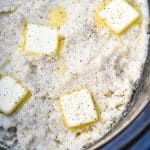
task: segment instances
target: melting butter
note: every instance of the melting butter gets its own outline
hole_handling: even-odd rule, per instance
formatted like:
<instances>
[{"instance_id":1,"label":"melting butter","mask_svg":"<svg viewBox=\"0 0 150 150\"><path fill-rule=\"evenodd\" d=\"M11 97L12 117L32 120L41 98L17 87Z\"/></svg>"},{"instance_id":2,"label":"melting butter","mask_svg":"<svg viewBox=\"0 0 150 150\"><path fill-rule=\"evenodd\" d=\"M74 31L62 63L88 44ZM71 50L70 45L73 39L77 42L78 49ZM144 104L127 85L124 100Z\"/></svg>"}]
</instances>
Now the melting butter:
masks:
<instances>
[{"instance_id":1,"label":"melting butter","mask_svg":"<svg viewBox=\"0 0 150 150\"><path fill-rule=\"evenodd\" d=\"M95 11L94 12L94 18L95 24L98 29L101 29L105 27L106 25L104 21L102 21L104 20L99 17L99 12L103 9L104 9L107 4L111 2L111 0L105 0L105 1L101 3L97 6Z\"/></svg>"},{"instance_id":2,"label":"melting butter","mask_svg":"<svg viewBox=\"0 0 150 150\"><path fill-rule=\"evenodd\" d=\"M23 30L22 33L22 41L19 45L19 48L22 52L23 51L25 50L26 40L27 26L28 25L25 25Z\"/></svg>"},{"instance_id":3,"label":"melting butter","mask_svg":"<svg viewBox=\"0 0 150 150\"><path fill-rule=\"evenodd\" d=\"M49 21L49 25L58 29L62 26L65 21L67 17L67 13L65 9L61 7L57 7L52 9L49 11L48 17Z\"/></svg>"},{"instance_id":4,"label":"melting butter","mask_svg":"<svg viewBox=\"0 0 150 150\"><path fill-rule=\"evenodd\" d=\"M108 27L104 21L104 20L100 18L99 13L102 9L104 9L106 5L110 3L112 0L106 0L104 1L97 6L94 12L94 18L95 26L96 26L98 30L100 30L106 27ZM133 27L133 26L137 25L141 26L142 24L142 15L140 7L137 3L133 2L133 0L125 0L135 9L137 10L140 15L140 17L136 20L126 29L122 32L119 34L121 35L125 33L128 29ZM118 36L120 35L116 35L110 28L111 37L113 35L117 36L117 38L119 38Z\"/></svg>"}]
</instances>

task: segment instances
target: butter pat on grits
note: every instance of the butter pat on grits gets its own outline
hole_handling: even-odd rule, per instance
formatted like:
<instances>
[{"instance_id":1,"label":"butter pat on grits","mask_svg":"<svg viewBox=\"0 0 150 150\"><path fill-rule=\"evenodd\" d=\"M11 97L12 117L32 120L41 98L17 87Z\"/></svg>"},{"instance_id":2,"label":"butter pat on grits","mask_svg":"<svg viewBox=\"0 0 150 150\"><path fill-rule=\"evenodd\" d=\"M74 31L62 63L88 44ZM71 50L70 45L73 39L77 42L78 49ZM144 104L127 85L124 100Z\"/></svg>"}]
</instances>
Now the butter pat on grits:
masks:
<instances>
[{"instance_id":1,"label":"butter pat on grits","mask_svg":"<svg viewBox=\"0 0 150 150\"><path fill-rule=\"evenodd\" d=\"M3 112L3 113L8 115L12 113L20 103L24 101L26 97L29 93L29 91L18 82L16 80L9 76L7 76L3 77L0 81L0 111Z\"/></svg>"},{"instance_id":2,"label":"butter pat on grits","mask_svg":"<svg viewBox=\"0 0 150 150\"><path fill-rule=\"evenodd\" d=\"M58 34L56 29L51 27L47 26L32 24L28 24L26 28L25 37L25 43L24 50L29 53L34 54L46 54L48 55L55 54L57 50L58 44Z\"/></svg>"},{"instance_id":3,"label":"butter pat on grits","mask_svg":"<svg viewBox=\"0 0 150 150\"><path fill-rule=\"evenodd\" d=\"M99 15L112 30L116 33L120 33L122 32L130 26L128 25L131 25L138 17L139 19L139 13L129 4L124 0L114 0L108 4L104 9L99 12Z\"/></svg>"},{"instance_id":4,"label":"butter pat on grits","mask_svg":"<svg viewBox=\"0 0 150 150\"><path fill-rule=\"evenodd\" d=\"M96 109L94 105L94 103L91 95L90 92L87 91L89 90L83 89L82 90L73 92L74 93L68 94L67 94L61 97L60 100L61 109L63 113L65 121L68 127L74 128L72 127L78 127L87 124L92 123L98 120L98 117Z\"/></svg>"}]
</instances>

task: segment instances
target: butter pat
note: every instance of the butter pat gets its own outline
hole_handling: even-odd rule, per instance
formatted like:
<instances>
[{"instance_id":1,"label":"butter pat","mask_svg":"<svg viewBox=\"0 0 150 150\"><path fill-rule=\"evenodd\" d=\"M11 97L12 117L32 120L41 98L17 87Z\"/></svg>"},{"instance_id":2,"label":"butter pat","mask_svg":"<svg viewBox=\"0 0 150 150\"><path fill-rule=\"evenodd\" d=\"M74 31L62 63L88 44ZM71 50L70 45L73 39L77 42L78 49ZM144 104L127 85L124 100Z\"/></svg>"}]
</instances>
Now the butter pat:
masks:
<instances>
[{"instance_id":1,"label":"butter pat","mask_svg":"<svg viewBox=\"0 0 150 150\"><path fill-rule=\"evenodd\" d=\"M24 99L27 96L28 92L26 88L25 88L19 83L14 79L13 78L9 76L7 76L3 77L0 81L0 111L3 112L3 113L8 115L12 113L15 109Z\"/></svg>"},{"instance_id":2,"label":"butter pat","mask_svg":"<svg viewBox=\"0 0 150 150\"><path fill-rule=\"evenodd\" d=\"M116 33L120 33L122 32L130 25L139 17L139 13L129 4L124 0L112 0L112 2L111 2L107 5L106 6L104 9L99 12L99 16L103 19L104 19L105 23Z\"/></svg>"},{"instance_id":3,"label":"butter pat","mask_svg":"<svg viewBox=\"0 0 150 150\"><path fill-rule=\"evenodd\" d=\"M61 108L64 116L65 121L68 127L73 128L73 127L77 127L90 123L97 121L98 117L93 101L91 94L85 89L81 89L83 90L72 92L74 93L63 95L60 99Z\"/></svg>"},{"instance_id":4,"label":"butter pat","mask_svg":"<svg viewBox=\"0 0 150 150\"><path fill-rule=\"evenodd\" d=\"M51 54L55 54L58 46L58 37L57 30L48 26L39 25L33 24L29 24L26 29L25 50L30 53L41 54L45 54L49 55Z\"/></svg>"}]
</instances>

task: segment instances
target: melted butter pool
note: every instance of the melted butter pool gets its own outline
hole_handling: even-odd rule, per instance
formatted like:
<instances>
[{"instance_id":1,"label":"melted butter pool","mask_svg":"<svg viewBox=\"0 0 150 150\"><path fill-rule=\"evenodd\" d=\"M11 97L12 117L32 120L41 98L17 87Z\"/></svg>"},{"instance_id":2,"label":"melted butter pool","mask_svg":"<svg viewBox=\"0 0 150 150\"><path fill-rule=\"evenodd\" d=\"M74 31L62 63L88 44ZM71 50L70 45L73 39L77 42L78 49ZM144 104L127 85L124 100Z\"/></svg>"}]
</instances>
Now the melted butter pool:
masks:
<instances>
[{"instance_id":1,"label":"melted butter pool","mask_svg":"<svg viewBox=\"0 0 150 150\"><path fill-rule=\"evenodd\" d=\"M52 9L49 11L48 17L49 21L49 25L58 29L62 26L65 21L67 17L67 13L65 9L61 7L57 7Z\"/></svg>"}]
</instances>

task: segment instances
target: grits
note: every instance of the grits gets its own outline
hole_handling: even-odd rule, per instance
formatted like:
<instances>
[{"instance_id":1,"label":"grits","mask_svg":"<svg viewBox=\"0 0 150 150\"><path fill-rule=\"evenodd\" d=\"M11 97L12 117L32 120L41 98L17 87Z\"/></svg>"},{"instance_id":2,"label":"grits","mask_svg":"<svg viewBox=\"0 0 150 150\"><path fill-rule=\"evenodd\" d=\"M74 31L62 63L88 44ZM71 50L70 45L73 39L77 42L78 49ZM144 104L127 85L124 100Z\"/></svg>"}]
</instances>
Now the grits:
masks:
<instances>
[{"instance_id":1,"label":"grits","mask_svg":"<svg viewBox=\"0 0 150 150\"><path fill-rule=\"evenodd\" d=\"M136 84L140 77L147 54L148 34L147 36L148 14L148 5L146 0L130 0L130 3L138 9L141 14L140 19L131 26L125 32L120 35L114 33L97 18L97 8L103 5L103 0L17 0L0 0L0 73L2 76L10 73L17 79L25 83L27 87L31 90L32 96L19 110L10 116L0 115L0 140L3 139L14 150L65 150L69 149L71 150L84 149L85 146L103 137L118 121L122 117L122 113L126 110L126 104L129 102ZM81 88L85 88L92 92L97 106L99 110L98 112L100 117L98 122L77 129L71 130L66 127L62 120L62 115L58 103L58 98L65 92L69 92ZM59 57L42 55L38 57L34 57L27 54L20 50L22 39L22 33L24 26L29 23L48 25L52 25L59 29L58 31L60 36L64 37L61 47L61 52L59 49ZM63 13L58 15L58 23L56 19L52 14L57 15L58 11Z\"/></svg>"}]
</instances>

